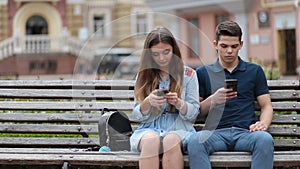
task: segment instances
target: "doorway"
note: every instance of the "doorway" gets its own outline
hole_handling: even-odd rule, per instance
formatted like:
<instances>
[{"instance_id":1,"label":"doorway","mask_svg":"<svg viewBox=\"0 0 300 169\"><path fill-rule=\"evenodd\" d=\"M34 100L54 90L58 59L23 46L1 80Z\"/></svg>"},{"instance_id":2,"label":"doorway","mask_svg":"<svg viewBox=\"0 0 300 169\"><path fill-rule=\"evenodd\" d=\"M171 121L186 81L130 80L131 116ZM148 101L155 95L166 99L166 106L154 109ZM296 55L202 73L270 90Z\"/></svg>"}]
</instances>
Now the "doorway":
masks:
<instances>
[{"instance_id":1,"label":"doorway","mask_svg":"<svg viewBox=\"0 0 300 169\"><path fill-rule=\"evenodd\" d=\"M48 34L48 25L47 21L41 16L36 15L32 16L27 20L26 25L26 35L35 35Z\"/></svg>"},{"instance_id":2,"label":"doorway","mask_svg":"<svg viewBox=\"0 0 300 169\"><path fill-rule=\"evenodd\" d=\"M297 65L296 58L296 36L295 29L285 29L283 30L279 30L278 33L279 36L278 40L279 58L279 64L281 72L284 75L296 75L296 63Z\"/></svg>"},{"instance_id":3,"label":"doorway","mask_svg":"<svg viewBox=\"0 0 300 169\"><path fill-rule=\"evenodd\" d=\"M49 51L50 49L50 40L48 36L48 24L46 20L41 16L37 15L32 15L26 22L26 35L31 38L26 38L25 43L27 52L34 52L34 53L38 52L42 52Z\"/></svg>"}]
</instances>

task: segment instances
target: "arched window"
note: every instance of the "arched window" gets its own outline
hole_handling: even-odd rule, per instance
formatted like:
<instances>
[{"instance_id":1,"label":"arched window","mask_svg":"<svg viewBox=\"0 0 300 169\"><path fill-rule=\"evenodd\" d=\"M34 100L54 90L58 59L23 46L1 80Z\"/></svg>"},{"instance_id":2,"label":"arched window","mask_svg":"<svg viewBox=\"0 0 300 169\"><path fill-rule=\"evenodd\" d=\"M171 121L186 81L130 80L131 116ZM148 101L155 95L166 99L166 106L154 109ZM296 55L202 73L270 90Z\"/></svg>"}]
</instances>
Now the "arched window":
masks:
<instances>
[{"instance_id":1,"label":"arched window","mask_svg":"<svg viewBox=\"0 0 300 169\"><path fill-rule=\"evenodd\" d=\"M33 16L32 16L27 20L26 25L26 35L33 35L44 34L48 34L48 25L47 21L41 16L35 15Z\"/></svg>"}]
</instances>

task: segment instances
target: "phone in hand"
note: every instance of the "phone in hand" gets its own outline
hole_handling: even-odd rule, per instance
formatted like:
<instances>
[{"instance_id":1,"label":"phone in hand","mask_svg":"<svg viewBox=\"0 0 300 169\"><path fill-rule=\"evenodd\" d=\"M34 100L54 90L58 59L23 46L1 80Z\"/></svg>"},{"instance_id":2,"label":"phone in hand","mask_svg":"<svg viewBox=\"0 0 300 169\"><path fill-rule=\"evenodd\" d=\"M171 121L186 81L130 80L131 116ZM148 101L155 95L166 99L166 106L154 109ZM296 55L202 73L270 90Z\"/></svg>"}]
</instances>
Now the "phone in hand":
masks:
<instances>
[{"instance_id":1,"label":"phone in hand","mask_svg":"<svg viewBox=\"0 0 300 169\"><path fill-rule=\"evenodd\" d=\"M164 96L165 94L169 92L169 90L167 89L158 89L157 96Z\"/></svg>"},{"instance_id":2,"label":"phone in hand","mask_svg":"<svg viewBox=\"0 0 300 169\"><path fill-rule=\"evenodd\" d=\"M225 88L231 88L234 90L232 91L237 91L237 87L238 81L237 79L225 79Z\"/></svg>"}]
</instances>

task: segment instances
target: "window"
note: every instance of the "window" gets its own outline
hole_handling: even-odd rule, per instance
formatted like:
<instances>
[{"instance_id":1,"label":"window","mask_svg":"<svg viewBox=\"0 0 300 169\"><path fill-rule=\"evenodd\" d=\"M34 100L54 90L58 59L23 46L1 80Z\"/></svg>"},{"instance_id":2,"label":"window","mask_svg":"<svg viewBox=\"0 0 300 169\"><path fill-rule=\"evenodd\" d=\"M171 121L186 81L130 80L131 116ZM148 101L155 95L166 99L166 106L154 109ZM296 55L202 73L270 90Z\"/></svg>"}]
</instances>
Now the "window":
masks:
<instances>
[{"instance_id":1,"label":"window","mask_svg":"<svg viewBox=\"0 0 300 169\"><path fill-rule=\"evenodd\" d=\"M221 15L216 15L216 25L217 25L222 22L225 21L230 20L230 16L227 14L223 14Z\"/></svg>"},{"instance_id":2,"label":"window","mask_svg":"<svg viewBox=\"0 0 300 169\"><path fill-rule=\"evenodd\" d=\"M34 60L36 61L31 61L29 64L29 70L30 72L35 71L43 71L49 73L55 73L57 68L57 61L55 60L47 60L43 61L39 60Z\"/></svg>"},{"instance_id":3,"label":"window","mask_svg":"<svg viewBox=\"0 0 300 169\"><path fill-rule=\"evenodd\" d=\"M189 56L192 57L199 57L199 53L200 49L199 48L199 22L198 18L190 18L192 19L188 19L188 21L190 24L188 26L188 32L189 46Z\"/></svg>"},{"instance_id":4,"label":"window","mask_svg":"<svg viewBox=\"0 0 300 169\"><path fill-rule=\"evenodd\" d=\"M136 33L139 34L146 34L147 32L147 18L146 14L138 14L137 17L137 21L136 28L137 26L136 31L137 29Z\"/></svg>"},{"instance_id":5,"label":"window","mask_svg":"<svg viewBox=\"0 0 300 169\"><path fill-rule=\"evenodd\" d=\"M47 63L47 67L46 68L48 72L56 72L57 66L57 61L53 60L49 60Z\"/></svg>"},{"instance_id":6,"label":"window","mask_svg":"<svg viewBox=\"0 0 300 169\"><path fill-rule=\"evenodd\" d=\"M135 8L133 9L132 9L131 22L131 30L132 34L134 34L140 36L144 36L149 32L150 28L152 28L153 17L150 11L149 13L148 10L145 8Z\"/></svg>"},{"instance_id":7,"label":"window","mask_svg":"<svg viewBox=\"0 0 300 169\"><path fill-rule=\"evenodd\" d=\"M93 29L95 30L93 30L97 36L99 36L103 37L105 35L104 24L104 17L102 16L94 16L94 24Z\"/></svg>"},{"instance_id":8,"label":"window","mask_svg":"<svg viewBox=\"0 0 300 169\"><path fill-rule=\"evenodd\" d=\"M112 26L112 9L110 9L102 7L97 7L89 6L90 9L89 9L87 25L88 26L87 30L88 32L86 33L91 33L97 38L111 38L112 34L113 27Z\"/></svg>"},{"instance_id":9,"label":"window","mask_svg":"<svg viewBox=\"0 0 300 169\"><path fill-rule=\"evenodd\" d=\"M74 15L80 15L81 13L81 6L80 5L76 5L73 10Z\"/></svg>"}]
</instances>

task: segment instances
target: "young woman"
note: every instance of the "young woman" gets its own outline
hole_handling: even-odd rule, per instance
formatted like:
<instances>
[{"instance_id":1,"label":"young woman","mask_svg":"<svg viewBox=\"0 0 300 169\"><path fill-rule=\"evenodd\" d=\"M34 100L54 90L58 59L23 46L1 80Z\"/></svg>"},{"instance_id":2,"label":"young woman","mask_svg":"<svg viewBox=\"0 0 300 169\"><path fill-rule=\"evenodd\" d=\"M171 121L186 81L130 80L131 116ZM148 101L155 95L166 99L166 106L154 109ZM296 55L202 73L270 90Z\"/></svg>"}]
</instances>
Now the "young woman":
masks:
<instances>
[{"instance_id":1,"label":"young woman","mask_svg":"<svg viewBox=\"0 0 300 169\"><path fill-rule=\"evenodd\" d=\"M184 168L183 155L186 151L186 145L188 137L194 131L193 122L199 113L199 104L198 83L195 71L191 68L184 66L179 48L175 39L170 31L163 27L157 27L148 34L145 41L141 59L139 73L136 80L135 91L135 102L133 111L136 118L142 122L133 134L130 139L132 151L140 152L139 165L140 169L159 169L160 163L160 154L162 154L162 167L165 169L169 168L174 169ZM166 92L159 92L162 88Z\"/></svg>"}]
</instances>

